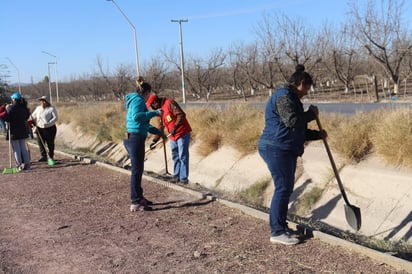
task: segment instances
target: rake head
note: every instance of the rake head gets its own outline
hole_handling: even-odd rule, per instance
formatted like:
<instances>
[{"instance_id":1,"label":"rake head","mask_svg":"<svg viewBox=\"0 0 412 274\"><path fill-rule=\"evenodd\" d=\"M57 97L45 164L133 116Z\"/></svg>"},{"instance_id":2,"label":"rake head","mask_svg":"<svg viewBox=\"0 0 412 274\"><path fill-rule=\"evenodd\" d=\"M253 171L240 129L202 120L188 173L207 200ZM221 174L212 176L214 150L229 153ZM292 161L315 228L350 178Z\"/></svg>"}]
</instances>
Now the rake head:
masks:
<instances>
[{"instance_id":1,"label":"rake head","mask_svg":"<svg viewBox=\"0 0 412 274\"><path fill-rule=\"evenodd\" d=\"M19 169L15 167L16 168L11 168L12 167L8 168L4 168L3 172L1 173L6 174L10 174L19 173L20 171Z\"/></svg>"}]
</instances>

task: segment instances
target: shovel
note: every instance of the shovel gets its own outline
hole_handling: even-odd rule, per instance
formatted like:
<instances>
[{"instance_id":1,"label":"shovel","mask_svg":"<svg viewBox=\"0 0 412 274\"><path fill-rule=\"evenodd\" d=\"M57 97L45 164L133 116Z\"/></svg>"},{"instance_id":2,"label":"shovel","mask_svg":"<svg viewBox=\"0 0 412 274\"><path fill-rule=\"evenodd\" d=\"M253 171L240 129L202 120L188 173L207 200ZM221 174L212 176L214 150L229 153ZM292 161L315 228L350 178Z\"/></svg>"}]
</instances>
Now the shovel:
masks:
<instances>
[{"instance_id":1,"label":"shovel","mask_svg":"<svg viewBox=\"0 0 412 274\"><path fill-rule=\"evenodd\" d=\"M361 212L359 207L350 204L350 203L347 197L342 183L337 169L328 144L326 140L326 138L322 138L328 155L330 161L335 175L336 179L338 183L341 194L346 204L344 206L345 215L347 223L349 224L351 228L357 231L361 228ZM323 130L320 121L318 117L316 117L316 121L319 129L321 131Z\"/></svg>"}]
</instances>

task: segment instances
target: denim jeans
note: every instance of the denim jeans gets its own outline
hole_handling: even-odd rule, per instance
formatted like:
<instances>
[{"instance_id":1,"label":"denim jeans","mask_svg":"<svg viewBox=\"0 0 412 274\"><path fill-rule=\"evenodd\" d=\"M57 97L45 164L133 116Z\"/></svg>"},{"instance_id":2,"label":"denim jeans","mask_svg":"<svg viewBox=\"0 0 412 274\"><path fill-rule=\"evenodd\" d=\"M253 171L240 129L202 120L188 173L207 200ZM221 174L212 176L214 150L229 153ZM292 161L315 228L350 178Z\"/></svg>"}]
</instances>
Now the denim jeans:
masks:
<instances>
[{"instance_id":1,"label":"denim jeans","mask_svg":"<svg viewBox=\"0 0 412 274\"><path fill-rule=\"evenodd\" d=\"M7 131L6 125L4 121L5 120L0 119L0 130L5 134Z\"/></svg>"},{"instance_id":2,"label":"denim jeans","mask_svg":"<svg viewBox=\"0 0 412 274\"><path fill-rule=\"evenodd\" d=\"M190 133L187 133L175 141L171 140L170 143L171 147L172 159L174 163L174 172L173 174L175 178L179 179L180 182L187 182L189 173L189 149L190 137Z\"/></svg>"},{"instance_id":3,"label":"denim jeans","mask_svg":"<svg viewBox=\"0 0 412 274\"><path fill-rule=\"evenodd\" d=\"M294 188L295 175L297 159L296 155L290 151L282 150L272 145L268 144L259 143L258 147L259 153L262 158L266 163L273 179L275 187L274 195L273 195L270 206L269 220L271 232L271 236L277 236L285 232L287 225L287 216L289 200Z\"/></svg>"},{"instance_id":4,"label":"denim jeans","mask_svg":"<svg viewBox=\"0 0 412 274\"><path fill-rule=\"evenodd\" d=\"M143 196L143 190L141 186L142 175L144 170L145 142L147 136L142 134L136 133L128 133L129 137L123 141L125 147L129 155L131 163L131 175L130 184L131 204L137 204Z\"/></svg>"}]
</instances>

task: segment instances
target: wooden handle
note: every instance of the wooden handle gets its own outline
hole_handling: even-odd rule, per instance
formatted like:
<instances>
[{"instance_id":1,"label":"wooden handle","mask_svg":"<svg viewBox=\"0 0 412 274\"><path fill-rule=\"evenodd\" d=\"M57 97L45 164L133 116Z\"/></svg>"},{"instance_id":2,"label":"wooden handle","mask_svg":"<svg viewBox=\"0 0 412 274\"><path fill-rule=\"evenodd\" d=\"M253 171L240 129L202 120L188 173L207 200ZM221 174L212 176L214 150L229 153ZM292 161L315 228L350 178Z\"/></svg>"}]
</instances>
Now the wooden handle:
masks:
<instances>
[{"instance_id":1,"label":"wooden handle","mask_svg":"<svg viewBox=\"0 0 412 274\"><path fill-rule=\"evenodd\" d=\"M347 205L348 203L349 207L351 205L349 202L344 189L342 182L340 178L339 173L334 160L330 149L325 137L322 137L323 142L325 147L330 161L335 175L337 181L343 198ZM318 127L320 131L323 131L319 118L316 115L316 120Z\"/></svg>"}]
</instances>

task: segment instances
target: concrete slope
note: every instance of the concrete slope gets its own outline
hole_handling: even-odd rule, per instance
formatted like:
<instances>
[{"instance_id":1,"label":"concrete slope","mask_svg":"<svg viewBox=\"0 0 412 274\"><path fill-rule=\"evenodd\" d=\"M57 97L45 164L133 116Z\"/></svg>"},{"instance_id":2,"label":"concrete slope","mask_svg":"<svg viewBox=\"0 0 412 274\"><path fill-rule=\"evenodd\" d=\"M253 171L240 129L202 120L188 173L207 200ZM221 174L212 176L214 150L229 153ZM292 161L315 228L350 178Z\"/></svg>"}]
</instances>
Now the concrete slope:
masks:
<instances>
[{"instance_id":1,"label":"concrete slope","mask_svg":"<svg viewBox=\"0 0 412 274\"><path fill-rule=\"evenodd\" d=\"M342 162L334 152L335 162L340 169L340 175L350 203L361 208L362 218L362 226L359 233L365 235L387 240L405 240L412 243L412 198L412 170L397 168L386 164L375 155L371 155L368 159L356 165L343 166ZM223 147L204 158L197 153L198 144L193 143L190 149L190 182L199 184L210 189L222 192L235 193L242 191L263 180L270 180L270 175L265 164L257 153L258 152L242 157L233 148ZM295 190L290 203L290 207L295 207L300 197L316 186L324 190L321 199L307 212L306 216L343 230L351 230L345 219L344 205L325 150L321 142L313 142L307 146L301 161L303 169L301 170L295 186ZM69 125L59 125L58 135L57 139L61 142L77 148L88 147L101 152L102 156L109 156L121 165L121 161L125 160L125 151L122 144L101 144L92 138L76 133ZM173 173L173 163L171 158L169 145L166 143L166 161L164 157L164 151L161 145L146 154L145 170L164 174L166 162L168 173ZM269 183L262 202L263 206L269 206L274 187L273 183Z\"/></svg>"}]
</instances>

